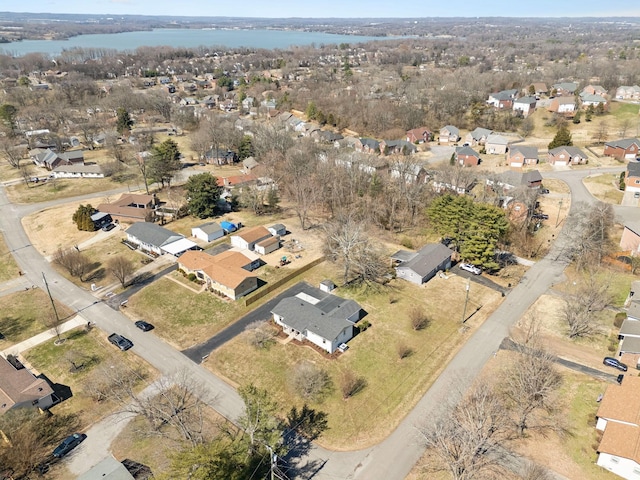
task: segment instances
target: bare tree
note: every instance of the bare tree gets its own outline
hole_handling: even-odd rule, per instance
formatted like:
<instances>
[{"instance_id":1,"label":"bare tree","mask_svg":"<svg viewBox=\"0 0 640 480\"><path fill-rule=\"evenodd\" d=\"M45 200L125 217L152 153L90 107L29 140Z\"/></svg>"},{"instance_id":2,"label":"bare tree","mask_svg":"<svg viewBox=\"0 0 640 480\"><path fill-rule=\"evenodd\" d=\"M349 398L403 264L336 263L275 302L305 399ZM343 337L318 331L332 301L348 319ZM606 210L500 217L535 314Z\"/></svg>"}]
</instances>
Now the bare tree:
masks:
<instances>
[{"instance_id":1,"label":"bare tree","mask_svg":"<svg viewBox=\"0 0 640 480\"><path fill-rule=\"evenodd\" d=\"M317 183L315 179L317 167L317 161L314 150L315 146L309 143L304 143L298 148L294 148L288 152L286 158L281 167L283 176L285 180L283 190L292 202L303 231L309 227L309 214L317 199Z\"/></svg>"},{"instance_id":2,"label":"bare tree","mask_svg":"<svg viewBox=\"0 0 640 480\"><path fill-rule=\"evenodd\" d=\"M15 146L9 137L4 137L0 136L0 157L5 159L10 166L14 168L20 168L20 162L23 157L23 150Z\"/></svg>"},{"instance_id":3,"label":"bare tree","mask_svg":"<svg viewBox=\"0 0 640 480\"><path fill-rule=\"evenodd\" d=\"M409 311L409 316L411 324L412 329L416 331L422 330L428 327L430 323L430 320L424 309L416 306Z\"/></svg>"},{"instance_id":4,"label":"bare tree","mask_svg":"<svg viewBox=\"0 0 640 480\"><path fill-rule=\"evenodd\" d=\"M343 399L347 399L354 396L361 391L367 386L367 382L365 378L357 375L351 370L345 370L342 374L340 380L340 390L342 394Z\"/></svg>"},{"instance_id":5,"label":"bare tree","mask_svg":"<svg viewBox=\"0 0 640 480\"><path fill-rule=\"evenodd\" d=\"M295 366L293 370L293 374L291 378L292 386L296 393L305 399L316 400L319 398L332 387L332 382L328 373L324 370L309 362L303 362Z\"/></svg>"},{"instance_id":6,"label":"bare tree","mask_svg":"<svg viewBox=\"0 0 640 480\"><path fill-rule=\"evenodd\" d=\"M597 320L597 314L602 311L610 305L612 301L612 296L609 290L610 283L605 279L599 277L592 272L584 275L582 280L574 287L573 291L566 294L564 298L565 303L562 310L562 317L567 322L569 338L590 336L600 331L600 326Z\"/></svg>"},{"instance_id":7,"label":"bare tree","mask_svg":"<svg viewBox=\"0 0 640 480\"><path fill-rule=\"evenodd\" d=\"M500 397L492 388L485 384L480 384L472 389L458 404L452 407L450 415L438 421L433 425L419 429L424 445L440 460L440 465L435 465L435 469L448 471L454 480L469 480L479 478L498 478L501 471L501 462L504 456L503 445L508 438L509 428L509 420L506 414L505 407Z\"/></svg>"},{"instance_id":8,"label":"bare tree","mask_svg":"<svg viewBox=\"0 0 640 480\"><path fill-rule=\"evenodd\" d=\"M519 436L524 436L526 430L532 428L550 428L554 426L548 415L554 413L557 402L557 392L562 380L561 374L556 370L554 362L554 356L540 347L540 340L534 342L531 346L522 348L521 355L507 367L501 389L507 399L511 416Z\"/></svg>"},{"instance_id":9,"label":"bare tree","mask_svg":"<svg viewBox=\"0 0 640 480\"><path fill-rule=\"evenodd\" d=\"M68 271L71 276L78 277L82 282L84 277L90 270L92 265L89 259L75 248L64 250L60 248L54 253L53 261Z\"/></svg>"},{"instance_id":10,"label":"bare tree","mask_svg":"<svg viewBox=\"0 0 640 480\"><path fill-rule=\"evenodd\" d=\"M248 325L245 329L249 335L249 341L252 346L261 349L267 348L274 343L277 332L270 324L264 321L256 321Z\"/></svg>"},{"instance_id":11,"label":"bare tree","mask_svg":"<svg viewBox=\"0 0 640 480\"><path fill-rule=\"evenodd\" d=\"M112 258L108 260L107 265L109 270L116 279L120 282L122 287L126 287L128 277L133 274L135 270L135 266L133 262L125 257L121 256L117 256Z\"/></svg>"}]
</instances>

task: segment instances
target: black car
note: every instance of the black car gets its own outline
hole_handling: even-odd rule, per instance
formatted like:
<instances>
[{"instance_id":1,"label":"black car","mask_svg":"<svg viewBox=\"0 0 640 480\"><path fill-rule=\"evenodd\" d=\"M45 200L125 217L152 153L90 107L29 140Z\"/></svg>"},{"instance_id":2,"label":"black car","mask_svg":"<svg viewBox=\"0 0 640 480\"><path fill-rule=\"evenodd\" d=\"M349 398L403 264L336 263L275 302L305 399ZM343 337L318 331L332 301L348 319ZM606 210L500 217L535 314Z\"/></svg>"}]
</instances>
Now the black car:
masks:
<instances>
[{"instance_id":1,"label":"black car","mask_svg":"<svg viewBox=\"0 0 640 480\"><path fill-rule=\"evenodd\" d=\"M612 357L605 357L602 364L613 367L619 370L626 372L628 369L627 365Z\"/></svg>"},{"instance_id":2,"label":"black car","mask_svg":"<svg viewBox=\"0 0 640 480\"><path fill-rule=\"evenodd\" d=\"M62 441L59 446L55 448L53 452L53 456L57 458L62 458L76 447L86 439L86 434L75 433Z\"/></svg>"},{"instance_id":3,"label":"black car","mask_svg":"<svg viewBox=\"0 0 640 480\"><path fill-rule=\"evenodd\" d=\"M549 189L545 188L542 188L540 191L541 194L548 194L550 193Z\"/></svg>"},{"instance_id":4,"label":"black car","mask_svg":"<svg viewBox=\"0 0 640 480\"><path fill-rule=\"evenodd\" d=\"M532 213L532 218L536 219L547 220L549 219L549 215L548 214L538 213L534 213L533 215Z\"/></svg>"},{"instance_id":5,"label":"black car","mask_svg":"<svg viewBox=\"0 0 640 480\"><path fill-rule=\"evenodd\" d=\"M107 232L115 228L116 225L112 223L110 223L102 227L102 230L106 232Z\"/></svg>"},{"instance_id":6,"label":"black car","mask_svg":"<svg viewBox=\"0 0 640 480\"><path fill-rule=\"evenodd\" d=\"M151 324L142 320L140 320L135 322L135 326L145 332L154 329L154 326Z\"/></svg>"}]
</instances>

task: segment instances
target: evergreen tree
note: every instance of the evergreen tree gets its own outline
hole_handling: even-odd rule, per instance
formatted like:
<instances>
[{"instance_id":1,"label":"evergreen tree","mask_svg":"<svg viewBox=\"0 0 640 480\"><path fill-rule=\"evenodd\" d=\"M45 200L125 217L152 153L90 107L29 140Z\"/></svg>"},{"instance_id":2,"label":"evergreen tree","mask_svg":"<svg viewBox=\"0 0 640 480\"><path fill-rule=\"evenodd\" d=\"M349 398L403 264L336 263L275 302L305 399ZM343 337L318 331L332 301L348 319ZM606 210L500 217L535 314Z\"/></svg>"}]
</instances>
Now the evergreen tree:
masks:
<instances>
[{"instance_id":1,"label":"evergreen tree","mask_svg":"<svg viewBox=\"0 0 640 480\"><path fill-rule=\"evenodd\" d=\"M571 146L573 145L571 133L567 127L563 125L559 127L557 132L552 141L549 143L548 148L550 150L562 146Z\"/></svg>"},{"instance_id":2,"label":"evergreen tree","mask_svg":"<svg viewBox=\"0 0 640 480\"><path fill-rule=\"evenodd\" d=\"M76 224L78 229L82 231L95 231L96 229L94 223L91 219L91 215L92 215L98 211L89 204L85 205L80 204L76 211L72 216L72 221Z\"/></svg>"},{"instance_id":3,"label":"evergreen tree","mask_svg":"<svg viewBox=\"0 0 640 480\"><path fill-rule=\"evenodd\" d=\"M267 202L271 210L273 210L277 209L280 201L277 188L273 187L271 188L270 188L267 194Z\"/></svg>"},{"instance_id":4,"label":"evergreen tree","mask_svg":"<svg viewBox=\"0 0 640 480\"><path fill-rule=\"evenodd\" d=\"M581 110L577 110L572 121L574 125L575 124L579 124L581 122L581 118L582 112Z\"/></svg>"},{"instance_id":5,"label":"evergreen tree","mask_svg":"<svg viewBox=\"0 0 640 480\"><path fill-rule=\"evenodd\" d=\"M9 129L10 133L13 133L15 129L15 121L17 113L17 108L10 104L2 104L0 107L0 121Z\"/></svg>"},{"instance_id":6,"label":"evergreen tree","mask_svg":"<svg viewBox=\"0 0 640 480\"><path fill-rule=\"evenodd\" d=\"M117 114L116 129L119 134L123 135L128 132L133 124L133 122L127 110L123 107L119 107L116 112Z\"/></svg>"},{"instance_id":7,"label":"evergreen tree","mask_svg":"<svg viewBox=\"0 0 640 480\"><path fill-rule=\"evenodd\" d=\"M155 145L152 149L152 154L148 163L147 172L148 177L154 182L159 182L164 188L165 184L170 186L171 180L176 172L181 168L180 158L181 154L179 150L176 142L171 139L167 139L159 145Z\"/></svg>"},{"instance_id":8,"label":"evergreen tree","mask_svg":"<svg viewBox=\"0 0 640 480\"><path fill-rule=\"evenodd\" d=\"M252 137L248 135L244 135L241 140L239 147L239 159L242 160L254 155L253 141Z\"/></svg>"},{"instance_id":9,"label":"evergreen tree","mask_svg":"<svg viewBox=\"0 0 640 480\"><path fill-rule=\"evenodd\" d=\"M190 176L185 186L187 193L189 213L199 218L206 218L214 215L217 203L224 188L217 185L217 178L209 173L204 173Z\"/></svg>"},{"instance_id":10,"label":"evergreen tree","mask_svg":"<svg viewBox=\"0 0 640 480\"><path fill-rule=\"evenodd\" d=\"M308 119L311 120L315 120L317 115L318 115L318 110L316 105L314 101L310 101L307 106L305 113Z\"/></svg>"}]
</instances>

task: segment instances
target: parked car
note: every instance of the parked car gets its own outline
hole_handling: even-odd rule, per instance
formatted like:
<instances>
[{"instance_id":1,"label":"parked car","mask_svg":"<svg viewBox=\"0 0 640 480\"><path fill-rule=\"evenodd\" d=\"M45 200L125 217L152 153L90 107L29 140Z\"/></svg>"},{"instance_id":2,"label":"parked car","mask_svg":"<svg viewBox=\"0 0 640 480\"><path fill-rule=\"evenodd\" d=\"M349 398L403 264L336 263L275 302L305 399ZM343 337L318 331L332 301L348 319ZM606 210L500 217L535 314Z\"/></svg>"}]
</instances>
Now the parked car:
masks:
<instances>
[{"instance_id":1,"label":"parked car","mask_svg":"<svg viewBox=\"0 0 640 480\"><path fill-rule=\"evenodd\" d=\"M154 329L153 325L147 322L142 320L139 320L135 322L135 326L145 332Z\"/></svg>"},{"instance_id":2,"label":"parked car","mask_svg":"<svg viewBox=\"0 0 640 480\"><path fill-rule=\"evenodd\" d=\"M549 189L545 188L543 188L540 190L540 194L548 194L550 193Z\"/></svg>"},{"instance_id":3,"label":"parked car","mask_svg":"<svg viewBox=\"0 0 640 480\"><path fill-rule=\"evenodd\" d=\"M627 365L612 357L605 357L602 364L613 367L619 370L626 372L628 369Z\"/></svg>"},{"instance_id":4,"label":"parked car","mask_svg":"<svg viewBox=\"0 0 640 480\"><path fill-rule=\"evenodd\" d=\"M63 457L75 448L87 438L86 434L75 433L66 438L55 448L53 452L53 456L57 458L61 458Z\"/></svg>"},{"instance_id":5,"label":"parked car","mask_svg":"<svg viewBox=\"0 0 640 480\"><path fill-rule=\"evenodd\" d=\"M132 341L123 336L114 333L114 334L109 335L108 339L110 343L116 345L120 350L125 351L131 348L133 345Z\"/></svg>"},{"instance_id":6,"label":"parked car","mask_svg":"<svg viewBox=\"0 0 640 480\"><path fill-rule=\"evenodd\" d=\"M640 198L640 192L635 192L634 194L634 198Z\"/></svg>"},{"instance_id":7,"label":"parked car","mask_svg":"<svg viewBox=\"0 0 640 480\"><path fill-rule=\"evenodd\" d=\"M112 223L110 223L102 227L102 230L106 232L107 232L115 228L116 225Z\"/></svg>"},{"instance_id":8,"label":"parked car","mask_svg":"<svg viewBox=\"0 0 640 480\"><path fill-rule=\"evenodd\" d=\"M479 275L481 274L481 270L480 268L468 263L461 263L459 266L461 269L469 272L474 274L475 275Z\"/></svg>"},{"instance_id":9,"label":"parked car","mask_svg":"<svg viewBox=\"0 0 640 480\"><path fill-rule=\"evenodd\" d=\"M533 215L532 213L532 218L536 219L547 220L549 219L549 215L548 214L540 213L534 213Z\"/></svg>"}]
</instances>

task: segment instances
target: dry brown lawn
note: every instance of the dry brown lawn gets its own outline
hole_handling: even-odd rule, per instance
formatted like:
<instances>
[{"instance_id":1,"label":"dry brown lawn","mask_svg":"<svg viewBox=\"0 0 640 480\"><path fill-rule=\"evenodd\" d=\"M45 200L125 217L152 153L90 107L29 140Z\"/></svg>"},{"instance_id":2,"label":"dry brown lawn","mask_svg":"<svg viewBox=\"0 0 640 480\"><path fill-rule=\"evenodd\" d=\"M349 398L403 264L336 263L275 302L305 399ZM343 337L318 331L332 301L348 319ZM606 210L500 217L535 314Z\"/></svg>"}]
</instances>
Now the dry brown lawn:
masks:
<instances>
[{"instance_id":1,"label":"dry brown lawn","mask_svg":"<svg viewBox=\"0 0 640 480\"><path fill-rule=\"evenodd\" d=\"M583 181L585 186L593 196L604 202L616 205L620 204L624 195L624 192L619 190L619 174L614 174L609 173L605 174L599 174L590 176Z\"/></svg>"},{"instance_id":2,"label":"dry brown lawn","mask_svg":"<svg viewBox=\"0 0 640 480\"><path fill-rule=\"evenodd\" d=\"M502 299L499 293L475 284L471 288L467 314L479 309L461 329L466 280L451 274L448 279L436 277L420 288L398 279L373 291L338 288L337 295L356 299L368 314L363 321L369 321L372 326L349 341L350 349L337 359L330 359L305 346L278 343L267 349L257 349L249 344L246 332L226 344L209 357L205 365L237 386L252 382L270 391L285 411L294 405L301 406L303 402L288 383L292 368L301 362L311 362L328 371L336 388L322 401L309 403L313 407L328 413L329 428L319 442L332 449L353 449L373 445L386 437L422 396L452 356L468 337L494 310ZM347 369L366 379L367 385L362 393L344 401L339 392L339 382L342 374ZM324 278L338 279L341 273L329 264L324 264L307 272L304 279L314 285ZM408 313L414 306L422 309L433 322L425 330L416 332L411 328ZM400 342L406 344L414 352L407 358L400 360L396 351Z\"/></svg>"}]
</instances>

